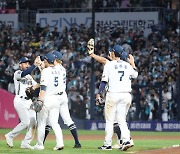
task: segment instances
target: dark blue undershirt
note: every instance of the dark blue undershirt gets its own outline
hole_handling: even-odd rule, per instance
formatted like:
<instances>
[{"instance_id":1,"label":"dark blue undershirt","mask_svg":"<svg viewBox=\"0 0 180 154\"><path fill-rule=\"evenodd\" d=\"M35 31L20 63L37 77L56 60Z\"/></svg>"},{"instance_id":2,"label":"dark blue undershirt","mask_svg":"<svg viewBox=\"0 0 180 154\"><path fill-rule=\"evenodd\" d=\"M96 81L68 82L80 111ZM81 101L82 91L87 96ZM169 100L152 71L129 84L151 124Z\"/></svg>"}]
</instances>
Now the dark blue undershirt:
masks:
<instances>
[{"instance_id":1,"label":"dark blue undershirt","mask_svg":"<svg viewBox=\"0 0 180 154\"><path fill-rule=\"evenodd\" d=\"M101 81L98 92L98 94L101 94L104 90L107 83L108 82L102 81Z\"/></svg>"},{"instance_id":2,"label":"dark blue undershirt","mask_svg":"<svg viewBox=\"0 0 180 154\"><path fill-rule=\"evenodd\" d=\"M33 71L33 68L34 70L36 66L34 64L32 65L21 73L21 77L24 77L29 74Z\"/></svg>"}]
</instances>

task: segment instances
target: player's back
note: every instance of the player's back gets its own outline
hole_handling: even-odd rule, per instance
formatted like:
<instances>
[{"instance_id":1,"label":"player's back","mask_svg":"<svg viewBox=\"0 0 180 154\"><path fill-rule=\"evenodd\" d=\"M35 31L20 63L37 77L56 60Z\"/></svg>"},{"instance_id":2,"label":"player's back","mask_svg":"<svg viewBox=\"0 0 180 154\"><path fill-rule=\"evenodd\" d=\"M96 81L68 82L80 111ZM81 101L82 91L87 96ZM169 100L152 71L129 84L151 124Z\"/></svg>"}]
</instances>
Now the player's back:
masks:
<instances>
[{"instance_id":1,"label":"player's back","mask_svg":"<svg viewBox=\"0 0 180 154\"><path fill-rule=\"evenodd\" d=\"M124 61L120 60L118 61L114 60L109 62L105 65L107 71L108 77L108 91L111 92L130 92L131 90L131 76L133 75L134 71L131 65L128 63Z\"/></svg>"},{"instance_id":2,"label":"player's back","mask_svg":"<svg viewBox=\"0 0 180 154\"><path fill-rule=\"evenodd\" d=\"M59 70L60 71L63 78L61 81L61 83L64 87L66 90L66 69L60 64L55 66L57 70Z\"/></svg>"},{"instance_id":3,"label":"player's back","mask_svg":"<svg viewBox=\"0 0 180 154\"><path fill-rule=\"evenodd\" d=\"M46 87L46 95L53 95L57 94L61 92L64 92L65 89L63 81L63 74L60 69L59 69L56 67L47 67L49 68L45 68L42 72L41 79L41 83L39 84L47 86Z\"/></svg>"}]
</instances>

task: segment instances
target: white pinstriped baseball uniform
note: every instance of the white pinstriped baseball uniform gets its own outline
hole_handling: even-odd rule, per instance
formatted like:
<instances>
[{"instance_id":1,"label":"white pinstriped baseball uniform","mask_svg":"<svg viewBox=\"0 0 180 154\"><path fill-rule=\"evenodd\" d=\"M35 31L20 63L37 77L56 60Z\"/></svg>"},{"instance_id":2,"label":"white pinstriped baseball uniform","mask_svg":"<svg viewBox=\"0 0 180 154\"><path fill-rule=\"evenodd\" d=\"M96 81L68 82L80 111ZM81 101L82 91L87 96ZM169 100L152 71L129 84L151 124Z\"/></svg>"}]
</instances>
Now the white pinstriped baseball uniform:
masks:
<instances>
[{"instance_id":1,"label":"white pinstriped baseball uniform","mask_svg":"<svg viewBox=\"0 0 180 154\"><path fill-rule=\"evenodd\" d=\"M61 85L62 83L63 93L64 94L60 95L61 102L60 107L60 114L62 118L62 119L67 126L69 126L75 123L73 122L71 117L70 116L68 105L68 99L65 89L66 91L66 71L64 67L60 64L55 66L57 69L58 71L59 69L63 77L62 81Z\"/></svg>"},{"instance_id":2,"label":"white pinstriped baseball uniform","mask_svg":"<svg viewBox=\"0 0 180 154\"><path fill-rule=\"evenodd\" d=\"M130 132L127 126L126 120L126 116L128 111L131 104L131 93L130 95L131 89L131 78L136 78L138 74L138 72L132 68L132 66L128 63L122 60L112 60L114 61L110 61L105 64L102 76L102 81L104 81L108 83L108 90L106 96L105 109L106 129L105 127L106 134L104 144L106 146L111 146L112 143L113 127L114 120L116 119L120 127L122 134L121 133L123 142L129 141L130 139Z\"/></svg>"},{"instance_id":3,"label":"white pinstriped baseball uniform","mask_svg":"<svg viewBox=\"0 0 180 154\"><path fill-rule=\"evenodd\" d=\"M21 131L27 128L28 128L28 130L24 139L22 142L22 143L26 144L30 144L33 138L32 130L33 128L36 124L36 115L35 111L30 109L30 106L32 102L29 98L29 100L27 100L25 91L27 87L29 87L33 86L37 84L34 80L30 74L29 76L29 74L23 77L21 77L21 75L23 71L22 70L18 70L14 73L14 77L15 93L16 95L14 99L14 106L17 112L21 122L10 132L9 131L8 135L13 138L17 136Z\"/></svg>"},{"instance_id":4,"label":"white pinstriped baseball uniform","mask_svg":"<svg viewBox=\"0 0 180 154\"><path fill-rule=\"evenodd\" d=\"M58 125L59 113L59 107L61 104L61 95L59 95L62 91L64 94L64 88L63 77L62 72L55 67L54 66L50 66L42 70L41 74L41 78L40 85L46 86L46 89L44 99L44 106L42 110L38 113L38 137L37 135L38 143L36 143L40 146L43 146L43 142L45 133L45 127L47 124L48 123L51 125L56 137L56 147L62 147L64 146L63 139L62 131L59 124Z\"/></svg>"}]
</instances>

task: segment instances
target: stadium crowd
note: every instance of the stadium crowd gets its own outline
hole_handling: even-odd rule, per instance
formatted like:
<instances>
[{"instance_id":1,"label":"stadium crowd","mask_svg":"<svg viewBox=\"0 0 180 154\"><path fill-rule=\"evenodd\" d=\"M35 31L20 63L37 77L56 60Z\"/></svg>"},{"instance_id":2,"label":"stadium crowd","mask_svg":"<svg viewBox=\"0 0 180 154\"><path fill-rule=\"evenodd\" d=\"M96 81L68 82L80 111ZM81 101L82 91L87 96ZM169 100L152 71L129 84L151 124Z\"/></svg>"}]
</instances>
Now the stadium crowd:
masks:
<instances>
[{"instance_id":1,"label":"stadium crowd","mask_svg":"<svg viewBox=\"0 0 180 154\"><path fill-rule=\"evenodd\" d=\"M45 8L72 8L90 8L92 7L92 3L91 0L0 0L0 9L18 9L28 9L33 10ZM95 0L95 3L96 11L108 11L108 9L116 8L119 9L117 8L142 7L157 7L170 8L174 7L173 0L129 0Z\"/></svg>"},{"instance_id":2,"label":"stadium crowd","mask_svg":"<svg viewBox=\"0 0 180 154\"><path fill-rule=\"evenodd\" d=\"M138 79L133 81L133 86L140 85L148 86L146 87L139 88L138 92L140 95L137 94L137 90L133 89L133 102L129 112L128 119L131 120L137 120L136 114L137 106L136 104L138 99L140 111L138 114L138 119L145 120L158 120L159 98L159 89L154 87L149 87L148 85L162 85L162 119L165 121L177 119L177 97L179 93L179 87L178 87L180 79L179 72L179 46L180 42L179 37L179 28L177 19L172 17L165 20L167 26L160 29L153 28L151 33L146 37L143 30L139 29L135 30L131 29L124 31L122 27L110 28L112 27L96 25L96 36L95 40L96 48L96 54L107 57L109 48L116 44L122 45L125 50L135 56L135 61L139 71ZM87 55L86 45L92 31L92 27L85 27L82 23L80 27L73 25L69 30L66 26L60 34L56 26L52 32L48 26L44 27L40 27L38 23L33 29L29 27L15 31L9 26L2 24L0 28L0 87L14 93L13 75L14 71L18 69L18 62L21 56L26 56L33 60L38 55L43 55L49 51L58 50L63 54L63 64L67 71L67 90L69 101L70 112L72 116L81 119L90 119L90 88L91 66L91 57ZM103 67L103 65L95 61L95 93L97 92L101 78ZM96 108L96 118L103 119L103 110L99 108ZM39 82L40 74L37 68L33 73L34 78Z\"/></svg>"}]
</instances>

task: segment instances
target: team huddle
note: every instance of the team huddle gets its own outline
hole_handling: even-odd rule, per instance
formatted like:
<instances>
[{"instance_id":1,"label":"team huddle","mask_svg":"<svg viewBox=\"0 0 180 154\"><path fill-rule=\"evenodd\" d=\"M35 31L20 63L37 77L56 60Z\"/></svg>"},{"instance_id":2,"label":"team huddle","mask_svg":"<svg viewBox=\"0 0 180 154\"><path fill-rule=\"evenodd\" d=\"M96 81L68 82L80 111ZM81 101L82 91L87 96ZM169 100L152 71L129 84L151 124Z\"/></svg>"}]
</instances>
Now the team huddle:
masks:
<instances>
[{"instance_id":1,"label":"team huddle","mask_svg":"<svg viewBox=\"0 0 180 154\"><path fill-rule=\"evenodd\" d=\"M53 129L56 139L56 144L53 150L63 150L64 148L63 136L61 128L58 122L59 114L66 125L67 125L74 139L75 143L73 148L82 148L78 138L77 128L70 115L68 105L68 100L66 90L66 71L62 64L62 54L57 51L52 51L43 56L37 56L33 63L30 67L29 62L30 60L26 57L22 57L19 62L20 70L17 70L14 74L15 93L14 106L19 116L20 122L14 129L5 135L6 141L9 147L13 147L13 140L22 130L27 129L27 132L24 139L21 143L21 148L26 149L44 150L44 143L51 128ZM106 124L106 134L103 146L97 148L101 150L112 150L112 148L117 148L124 151L133 146L134 146L133 140L131 139L130 132L127 126L126 117L128 111L131 104L131 79L137 77L138 73L135 66L133 56L127 54L119 45L115 45L109 52L109 60L94 54L94 39L90 39L87 45L87 49L90 56L101 63L105 64L100 85L99 90L96 96L96 101L101 105L101 95L107 85L108 87L106 93L105 106L104 108ZM35 68L39 68L40 72L40 83L37 83L30 74ZM33 131L37 126L37 142L34 147L30 145L35 133ZM117 142L115 146L111 147L113 132L117 133ZM37 99L32 96L36 89L40 88Z\"/></svg>"}]
</instances>

